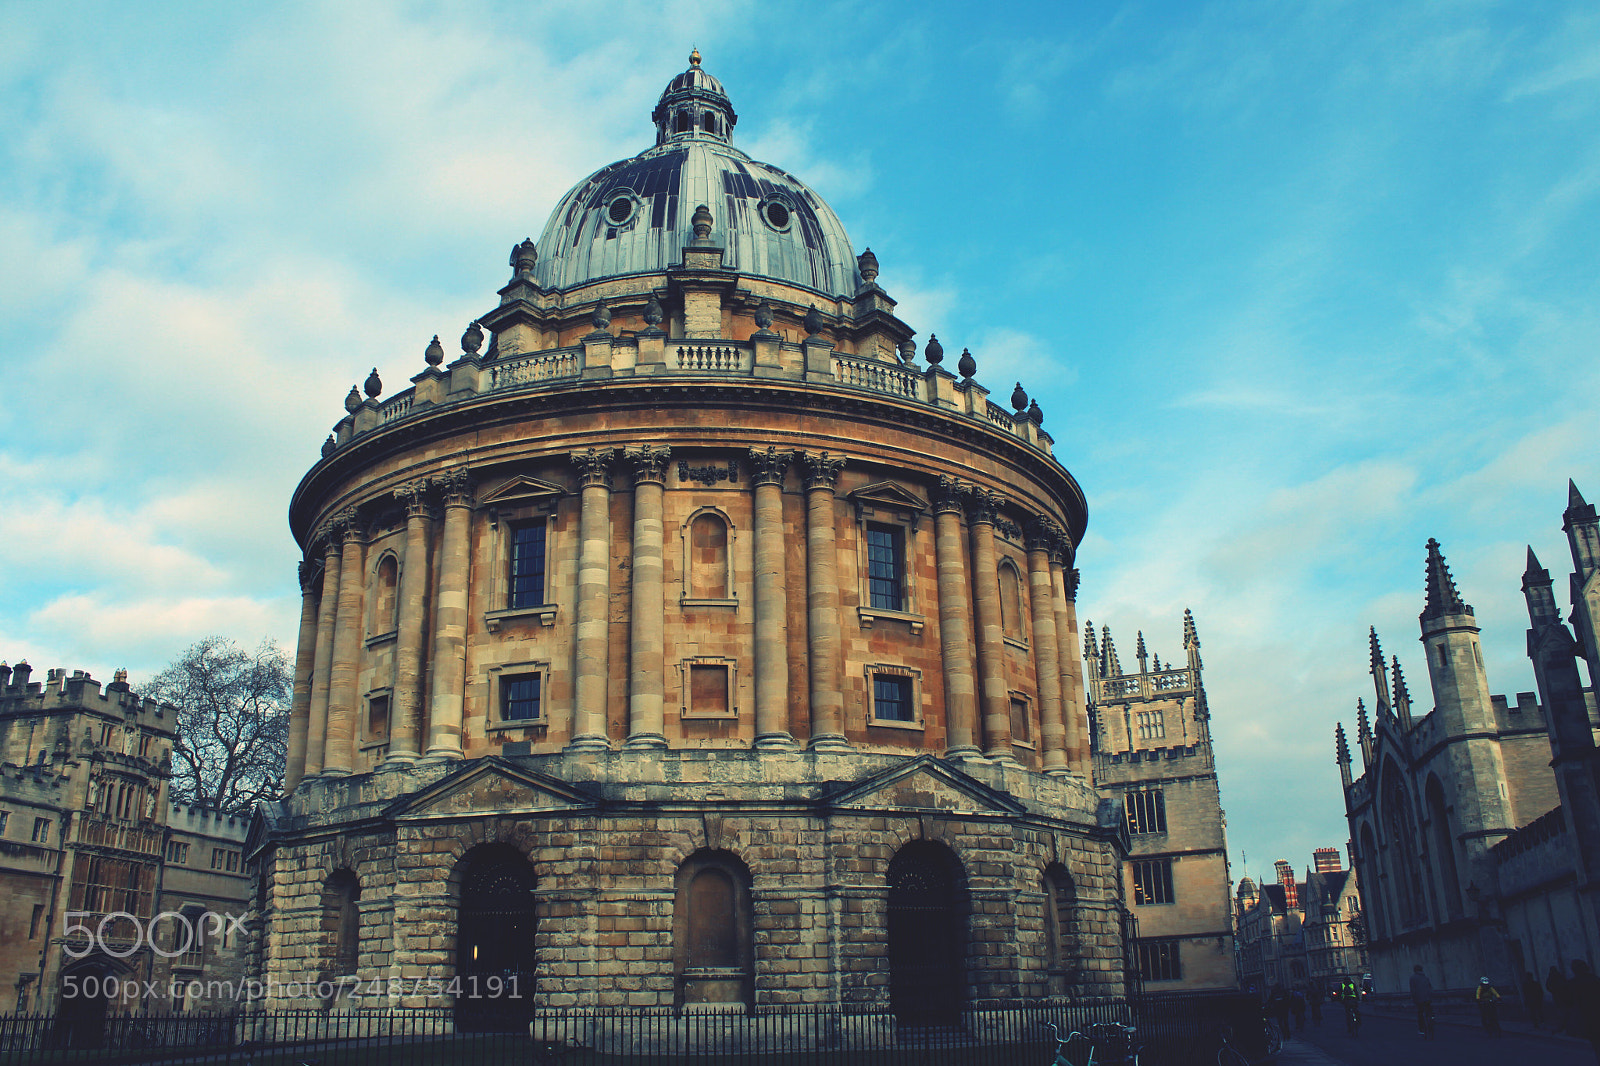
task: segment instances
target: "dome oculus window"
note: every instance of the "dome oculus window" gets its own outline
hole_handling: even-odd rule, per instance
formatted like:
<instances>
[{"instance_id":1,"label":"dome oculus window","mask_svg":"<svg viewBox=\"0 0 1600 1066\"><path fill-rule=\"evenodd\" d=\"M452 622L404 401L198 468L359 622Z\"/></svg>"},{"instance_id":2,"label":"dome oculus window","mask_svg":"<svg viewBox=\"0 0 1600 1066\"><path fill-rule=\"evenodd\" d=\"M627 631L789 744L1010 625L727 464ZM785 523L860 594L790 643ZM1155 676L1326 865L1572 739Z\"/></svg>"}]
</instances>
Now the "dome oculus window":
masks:
<instances>
[{"instance_id":1,"label":"dome oculus window","mask_svg":"<svg viewBox=\"0 0 1600 1066\"><path fill-rule=\"evenodd\" d=\"M613 194L606 207L606 218L608 223L613 226L622 226L632 219L637 209L638 199L629 192L624 191Z\"/></svg>"},{"instance_id":2,"label":"dome oculus window","mask_svg":"<svg viewBox=\"0 0 1600 1066\"><path fill-rule=\"evenodd\" d=\"M792 222L793 213L792 208L785 200L776 197L772 197L763 201L758 208L758 212L765 223L771 228L780 232L788 230Z\"/></svg>"}]
</instances>

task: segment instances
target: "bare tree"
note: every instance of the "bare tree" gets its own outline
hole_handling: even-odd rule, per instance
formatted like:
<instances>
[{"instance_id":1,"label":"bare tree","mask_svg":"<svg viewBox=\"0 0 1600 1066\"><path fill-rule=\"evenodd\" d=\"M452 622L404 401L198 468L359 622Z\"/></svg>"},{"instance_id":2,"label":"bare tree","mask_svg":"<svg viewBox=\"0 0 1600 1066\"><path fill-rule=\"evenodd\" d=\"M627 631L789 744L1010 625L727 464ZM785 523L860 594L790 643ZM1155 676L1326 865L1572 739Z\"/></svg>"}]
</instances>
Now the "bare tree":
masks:
<instances>
[{"instance_id":1,"label":"bare tree","mask_svg":"<svg viewBox=\"0 0 1600 1066\"><path fill-rule=\"evenodd\" d=\"M247 651L222 636L209 636L195 643L145 685L143 694L179 706L177 737L173 752L171 798L229 813L248 814L258 800L275 798L282 788L293 681L292 665L283 649L267 638L253 651Z\"/></svg>"}]
</instances>

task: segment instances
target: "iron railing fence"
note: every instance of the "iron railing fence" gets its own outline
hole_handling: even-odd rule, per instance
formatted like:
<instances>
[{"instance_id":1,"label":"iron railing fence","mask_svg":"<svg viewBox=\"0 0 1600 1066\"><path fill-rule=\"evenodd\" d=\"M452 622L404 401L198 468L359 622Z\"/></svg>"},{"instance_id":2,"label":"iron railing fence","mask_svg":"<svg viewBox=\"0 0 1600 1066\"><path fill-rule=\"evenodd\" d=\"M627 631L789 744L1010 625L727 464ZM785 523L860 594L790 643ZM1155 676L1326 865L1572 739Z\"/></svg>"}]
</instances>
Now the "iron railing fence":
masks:
<instances>
[{"instance_id":1,"label":"iron railing fence","mask_svg":"<svg viewBox=\"0 0 1600 1066\"><path fill-rule=\"evenodd\" d=\"M688 1066L1050 1066L1055 1051L1050 1024L1064 1035L1107 1021L1137 1025L1145 1066L1196 1066L1214 1063L1223 1025L1233 1029L1235 1045L1255 1057L1262 1055L1260 1003L1251 995L1219 994L1094 1001L1040 1001L1025 1005L972 1006L937 1017L806 1006L745 1008L508 1010L465 1014L450 1010L260 1011L220 1014L0 1014L0 1066L52 1066L69 1063L288 1066L442 1066L446 1064L497 1066Z\"/></svg>"}]
</instances>

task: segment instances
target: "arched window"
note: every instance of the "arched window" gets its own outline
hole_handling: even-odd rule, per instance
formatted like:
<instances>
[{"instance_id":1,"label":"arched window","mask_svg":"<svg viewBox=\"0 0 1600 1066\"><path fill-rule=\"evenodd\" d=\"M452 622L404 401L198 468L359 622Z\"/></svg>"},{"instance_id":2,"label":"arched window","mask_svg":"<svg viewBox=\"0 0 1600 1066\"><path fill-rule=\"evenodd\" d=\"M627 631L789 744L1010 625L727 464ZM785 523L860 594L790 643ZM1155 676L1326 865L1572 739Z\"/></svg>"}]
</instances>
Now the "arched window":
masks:
<instances>
[{"instance_id":1,"label":"arched window","mask_svg":"<svg viewBox=\"0 0 1600 1066\"><path fill-rule=\"evenodd\" d=\"M1016 640L1026 639L1023 624L1022 584L1016 566L1009 560L1003 560L999 567L999 581L1003 632L1006 637Z\"/></svg>"},{"instance_id":2,"label":"arched window","mask_svg":"<svg viewBox=\"0 0 1600 1066\"><path fill-rule=\"evenodd\" d=\"M525 1031L533 1000L535 969L535 878L532 866L522 852L507 844L485 844L470 850L458 866L455 879L460 889L456 949L456 974L464 986L482 989L477 998L463 996L456 1001L455 1022L461 1031ZM499 996L490 994L498 987Z\"/></svg>"},{"instance_id":3,"label":"arched window","mask_svg":"<svg viewBox=\"0 0 1600 1066\"><path fill-rule=\"evenodd\" d=\"M702 127L706 132L713 133L717 132L717 122L715 114L711 112L707 112L702 117Z\"/></svg>"},{"instance_id":4,"label":"arched window","mask_svg":"<svg viewBox=\"0 0 1600 1066\"><path fill-rule=\"evenodd\" d=\"M322 918L321 925L324 941L324 976L337 977L355 974L358 966L360 939L358 902L360 895L359 881L354 873L348 870L340 870L331 875L325 883L322 895Z\"/></svg>"},{"instance_id":5,"label":"arched window","mask_svg":"<svg viewBox=\"0 0 1600 1066\"><path fill-rule=\"evenodd\" d=\"M724 599L728 597L728 530L726 522L717 514L707 512L694 517L690 527L689 596L696 599Z\"/></svg>"},{"instance_id":6,"label":"arched window","mask_svg":"<svg viewBox=\"0 0 1600 1066\"><path fill-rule=\"evenodd\" d=\"M1459 877L1453 836L1440 782L1437 777L1430 776L1426 790L1426 799L1432 839L1433 865L1440 872L1445 913L1452 919L1461 917L1463 913Z\"/></svg>"},{"instance_id":7,"label":"arched window","mask_svg":"<svg viewBox=\"0 0 1600 1066\"><path fill-rule=\"evenodd\" d=\"M732 853L721 850L702 850L687 858L677 873L673 933L676 1003L751 1003L753 987L753 932L749 869Z\"/></svg>"},{"instance_id":8,"label":"arched window","mask_svg":"<svg viewBox=\"0 0 1600 1066\"><path fill-rule=\"evenodd\" d=\"M1388 853L1401 925L1407 927L1426 922L1427 918L1423 894L1420 866L1417 857L1420 843L1414 830L1415 824L1399 771L1391 761L1385 766L1382 794Z\"/></svg>"},{"instance_id":9,"label":"arched window","mask_svg":"<svg viewBox=\"0 0 1600 1066\"><path fill-rule=\"evenodd\" d=\"M1059 995L1067 993L1080 965L1076 926L1077 893L1073 880L1064 866L1053 862L1045 869L1042 884L1045 900L1045 925L1050 994Z\"/></svg>"},{"instance_id":10,"label":"arched window","mask_svg":"<svg viewBox=\"0 0 1600 1066\"><path fill-rule=\"evenodd\" d=\"M887 873L887 928L891 1007L901 1024L917 1026L948 1025L965 1002L966 894L964 872L959 860L945 844L921 839L904 845L891 860Z\"/></svg>"},{"instance_id":11,"label":"arched window","mask_svg":"<svg viewBox=\"0 0 1600 1066\"><path fill-rule=\"evenodd\" d=\"M1380 861L1373 830L1370 824L1363 824L1360 837L1361 845L1360 881L1362 893L1372 926L1368 931L1370 938L1386 937L1395 932L1387 926L1383 895L1384 887Z\"/></svg>"},{"instance_id":12,"label":"arched window","mask_svg":"<svg viewBox=\"0 0 1600 1066\"><path fill-rule=\"evenodd\" d=\"M692 128L693 117L687 110L680 110L675 114L674 127L674 133L683 133L690 132Z\"/></svg>"},{"instance_id":13,"label":"arched window","mask_svg":"<svg viewBox=\"0 0 1600 1066\"><path fill-rule=\"evenodd\" d=\"M397 627L396 606L397 602L398 564L394 554L384 553L375 570L372 613L369 630L374 636L393 632Z\"/></svg>"}]
</instances>

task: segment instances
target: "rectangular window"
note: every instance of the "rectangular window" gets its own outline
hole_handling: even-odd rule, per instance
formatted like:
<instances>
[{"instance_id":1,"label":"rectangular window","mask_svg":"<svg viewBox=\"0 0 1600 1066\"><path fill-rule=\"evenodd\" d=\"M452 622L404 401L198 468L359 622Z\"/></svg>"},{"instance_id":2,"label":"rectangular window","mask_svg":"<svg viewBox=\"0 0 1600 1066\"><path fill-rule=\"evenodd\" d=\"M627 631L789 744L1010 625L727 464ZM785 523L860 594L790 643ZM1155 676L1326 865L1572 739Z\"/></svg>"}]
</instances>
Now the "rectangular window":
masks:
<instances>
[{"instance_id":1,"label":"rectangular window","mask_svg":"<svg viewBox=\"0 0 1600 1066\"><path fill-rule=\"evenodd\" d=\"M1130 835L1167 832L1163 790L1151 789L1126 793L1125 800L1127 827Z\"/></svg>"},{"instance_id":2,"label":"rectangular window","mask_svg":"<svg viewBox=\"0 0 1600 1066\"><path fill-rule=\"evenodd\" d=\"M1144 981L1173 981L1182 979L1180 951L1180 940L1140 940L1135 942L1136 964Z\"/></svg>"},{"instance_id":3,"label":"rectangular window","mask_svg":"<svg viewBox=\"0 0 1600 1066\"><path fill-rule=\"evenodd\" d=\"M211 857L210 868L214 870L218 870L222 869L223 863L223 849L213 847Z\"/></svg>"},{"instance_id":4,"label":"rectangular window","mask_svg":"<svg viewBox=\"0 0 1600 1066\"><path fill-rule=\"evenodd\" d=\"M30 928L29 939L35 939L39 932L43 916L44 908L43 904L35 904L32 908L30 919Z\"/></svg>"},{"instance_id":5,"label":"rectangular window","mask_svg":"<svg viewBox=\"0 0 1600 1066\"><path fill-rule=\"evenodd\" d=\"M32 836L32 841L42 843L48 842L50 837L51 823L49 819L45 818L37 818L34 822Z\"/></svg>"},{"instance_id":6,"label":"rectangular window","mask_svg":"<svg viewBox=\"0 0 1600 1066\"><path fill-rule=\"evenodd\" d=\"M542 677L538 674L528 674L503 678L500 687L502 702L502 718L506 721L531 721L542 719L541 690Z\"/></svg>"},{"instance_id":7,"label":"rectangular window","mask_svg":"<svg viewBox=\"0 0 1600 1066\"><path fill-rule=\"evenodd\" d=\"M690 669L690 689L689 708L693 715L728 715L730 707L729 672L725 665L705 665L691 664Z\"/></svg>"},{"instance_id":8,"label":"rectangular window","mask_svg":"<svg viewBox=\"0 0 1600 1066\"><path fill-rule=\"evenodd\" d=\"M866 531L868 562L869 601L872 608L900 611L904 609L902 549L902 531L895 527L869 526Z\"/></svg>"},{"instance_id":9,"label":"rectangular window","mask_svg":"<svg viewBox=\"0 0 1600 1066\"><path fill-rule=\"evenodd\" d=\"M0 835L3 835L6 829L9 818L9 812L0 811Z\"/></svg>"},{"instance_id":10,"label":"rectangular window","mask_svg":"<svg viewBox=\"0 0 1600 1066\"><path fill-rule=\"evenodd\" d=\"M189 847L188 843L177 841L168 841L166 856L168 863L186 864Z\"/></svg>"},{"instance_id":11,"label":"rectangular window","mask_svg":"<svg viewBox=\"0 0 1600 1066\"><path fill-rule=\"evenodd\" d=\"M874 717L880 720L902 722L915 722L915 716L912 704L912 678L904 676L878 674L873 676L874 700Z\"/></svg>"},{"instance_id":12,"label":"rectangular window","mask_svg":"<svg viewBox=\"0 0 1600 1066\"><path fill-rule=\"evenodd\" d=\"M235 851L229 850L225 856L226 865L225 867L227 872L237 872L239 868L240 858L240 853Z\"/></svg>"},{"instance_id":13,"label":"rectangular window","mask_svg":"<svg viewBox=\"0 0 1600 1066\"><path fill-rule=\"evenodd\" d=\"M546 524L541 521L515 526L511 531L511 549L509 609L521 609L542 606L545 602L545 568Z\"/></svg>"},{"instance_id":14,"label":"rectangular window","mask_svg":"<svg viewBox=\"0 0 1600 1066\"><path fill-rule=\"evenodd\" d=\"M389 696L370 697L368 704L369 719L368 726L368 737L373 738L380 738L387 737L389 726Z\"/></svg>"},{"instance_id":15,"label":"rectangular window","mask_svg":"<svg viewBox=\"0 0 1600 1066\"><path fill-rule=\"evenodd\" d=\"M1134 889L1134 901L1136 905L1169 904L1174 902L1171 859L1158 859L1132 862Z\"/></svg>"},{"instance_id":16,"label":"rectangular window","mask_svg":"<svg viewBox=\"0 0 1600 1066\"><path fill-rule=\"evenodd\" d=\"M1029 709L1027 700L1013 698L1010 702L1011 731L1012 741L1019 743L1031 743Z\"/></svg>"},{"instance_id":17,"label":"rectangular window","mask_svg":"<svg viewBox=\"0 0 1600 1066\"><path fill-rule=\"evenodd\" d=\"M1165 737L1164 715L1160 712L1137 712L1136 718L1140 739L1161 739Z\"/></svg>"}]
</instances>

